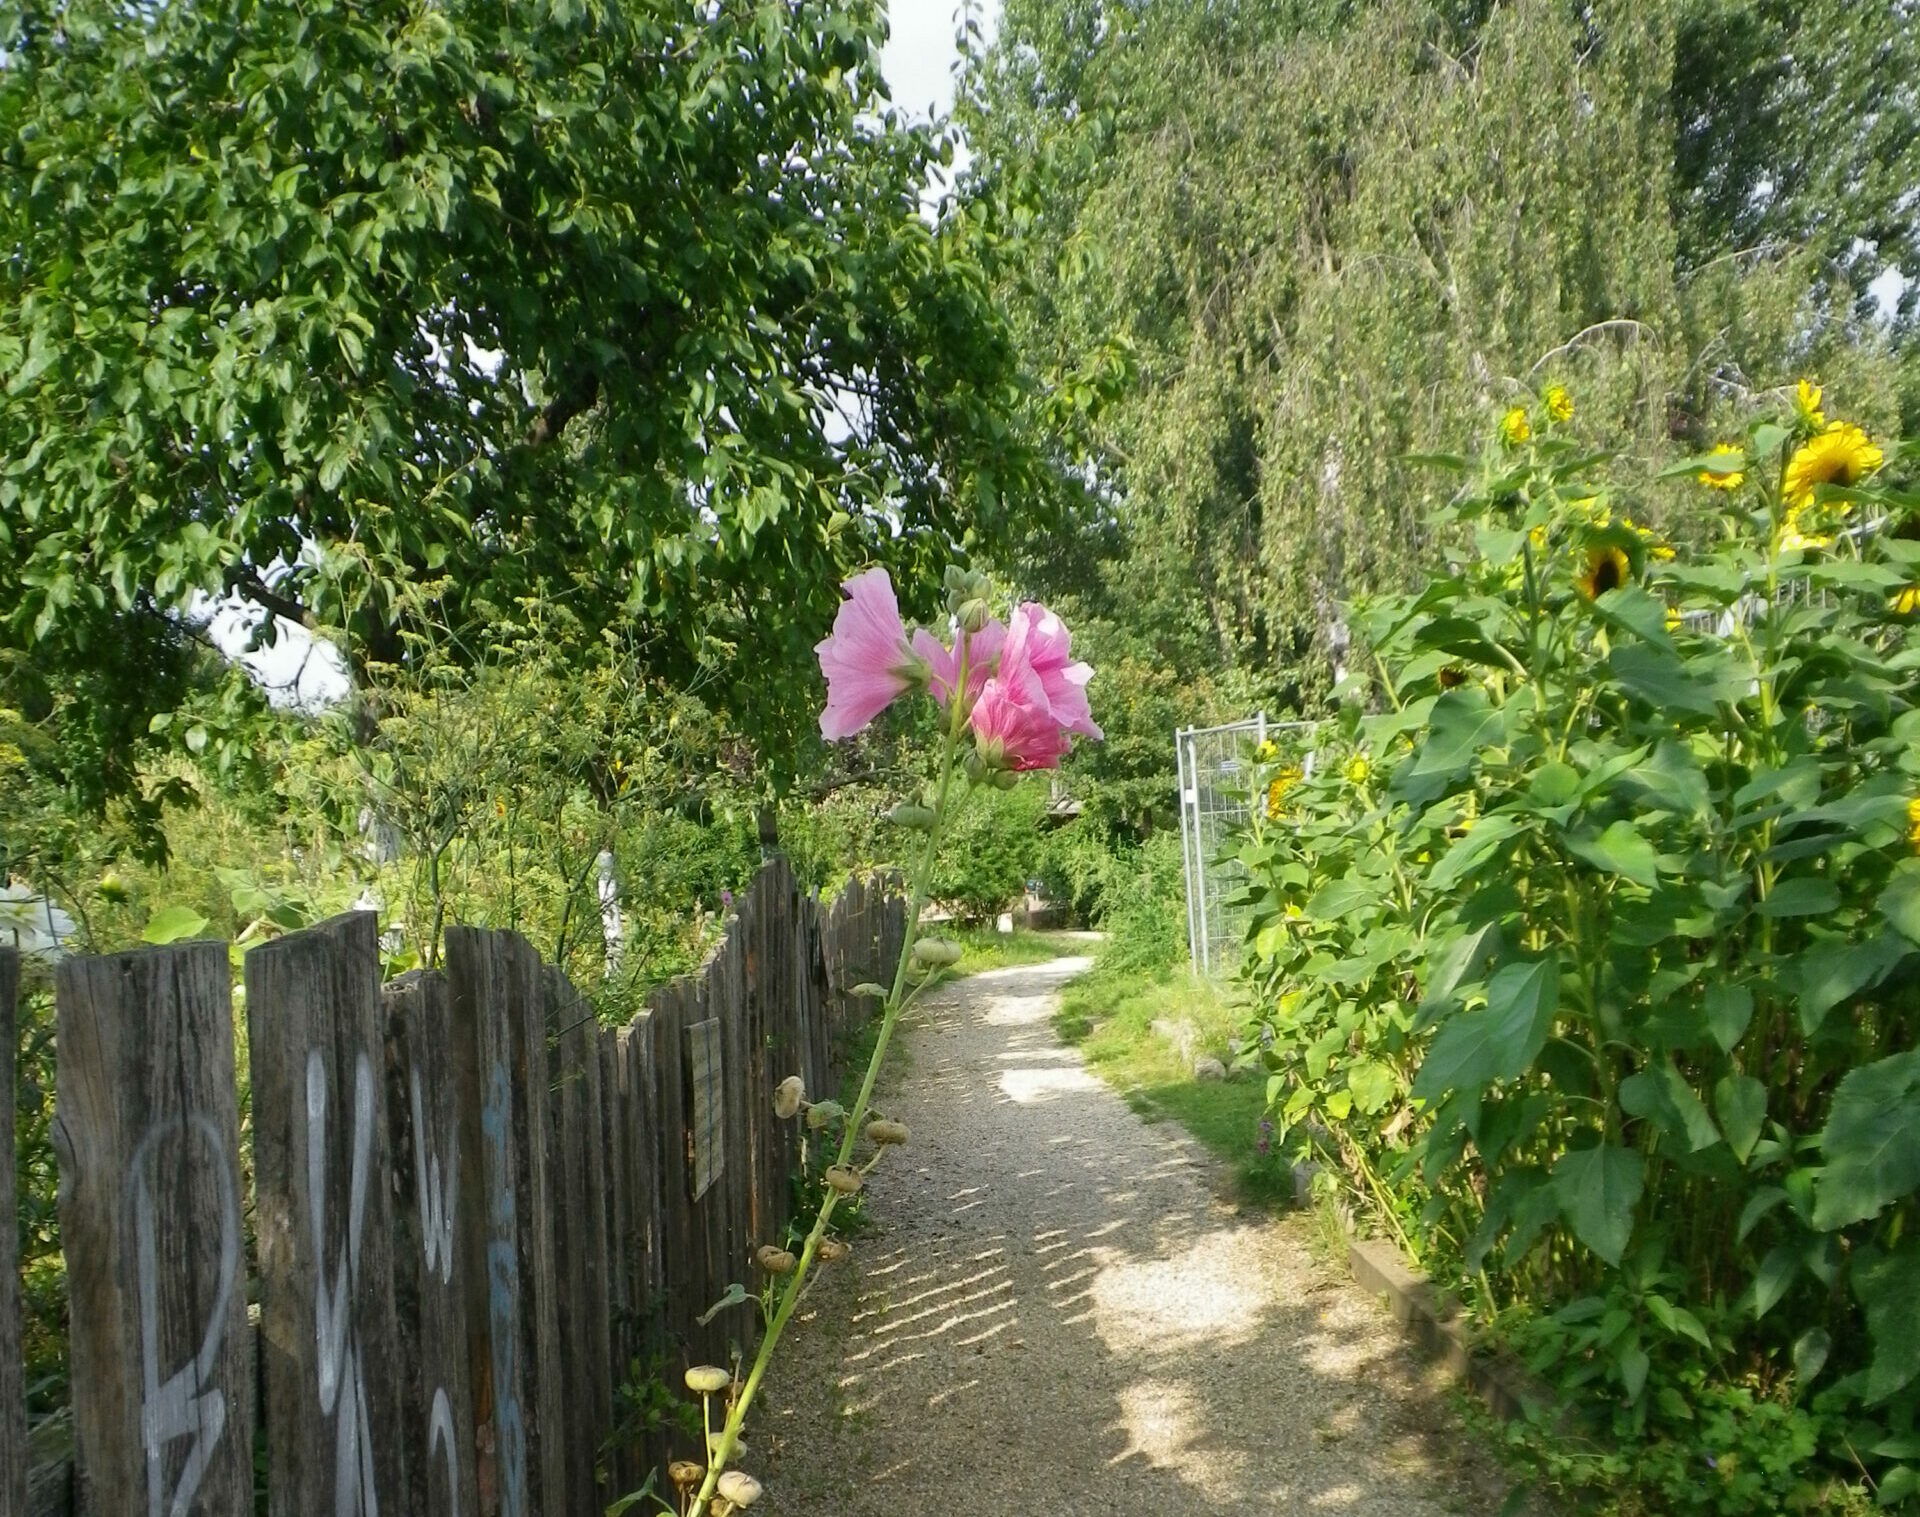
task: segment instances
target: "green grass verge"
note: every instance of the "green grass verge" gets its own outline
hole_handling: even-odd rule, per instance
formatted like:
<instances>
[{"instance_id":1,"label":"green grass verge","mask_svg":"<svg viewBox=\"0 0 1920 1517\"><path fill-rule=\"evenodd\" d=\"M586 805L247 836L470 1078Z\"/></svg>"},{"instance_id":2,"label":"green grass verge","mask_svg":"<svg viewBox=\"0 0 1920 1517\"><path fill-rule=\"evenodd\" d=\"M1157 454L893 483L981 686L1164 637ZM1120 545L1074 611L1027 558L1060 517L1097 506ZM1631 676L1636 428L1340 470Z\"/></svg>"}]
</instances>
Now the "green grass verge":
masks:
<instances>
[{"instance_id":1,"label":"green grass verge","mask_svg":"<svg viewBox=\"0 0 1920 1517\"><path fill-rule=\"evenodd\" d=\"M1002 934L990 927L941 927L937 935L960 944L963 956L952 972L959 975L1044 962L1060 957L1089 952L1096 946L1088 940L1059 933L1018 929L1010 934Z\"/></svg>"},{"instance_id":2,"label":"green grass verge","mask_svg":"<svg viewBox=\"0 0 1920 1517\"><path fill-rule=\"evenodd\" d=\"M1208 1053L1228 1064L1228 1042L1242 1026L1241 1012L1222 989L1182 969L1122 970L1098 967L1065 986L1053 1026L1063 1041L1081 1049L1089 1067L1110 1083L1148 1120L1173 1119L1230 1167L1239 1199L1254 1205L1291 1204L1293 1193L1291 1169L1277 1151L1261 1154L1259 1124L1265 1113L1264 1082L1244 1074L1226 1081L1195 1081L1191 1060ZM1179 1044L1151 1030L1155 1019L1194 1026L1191 1055L1183 1055Z\"/></svg>"}]
</instances>

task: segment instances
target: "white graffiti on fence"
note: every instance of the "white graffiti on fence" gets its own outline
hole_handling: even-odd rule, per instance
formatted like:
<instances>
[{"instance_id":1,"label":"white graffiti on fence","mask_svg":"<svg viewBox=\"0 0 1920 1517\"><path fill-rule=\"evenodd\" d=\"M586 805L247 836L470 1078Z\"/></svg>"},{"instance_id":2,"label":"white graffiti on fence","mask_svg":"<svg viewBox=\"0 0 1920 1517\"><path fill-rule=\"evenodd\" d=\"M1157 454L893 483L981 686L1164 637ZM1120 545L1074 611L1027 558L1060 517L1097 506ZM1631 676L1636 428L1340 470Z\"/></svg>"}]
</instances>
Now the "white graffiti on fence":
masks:
<instances>
[{"instance_id":1,"label":"white graffiti on fence","mask_svg":"<svg viewBox=\"0 0 1920 1517\"><path fill-rule=\"evenodd\" d=\"M444 1445L450 1517L459 1517L459 1484L456 1460L456 1436L450 1400L444 1386L436 1389L431 1407L429 1453L429 1458Z\"/></svg>"},{"instance_id":2,"label":"white graffiti on fence","mask_svg":"<svg viewBox=\"0 0 1920 1517\"><path fill-rule=\"evenodd\" d=\"M335 1517L378 1517L361 1349L350 1322L356 1294L373 1131L373 1074L370 1060L364 1051L356 1058L349 1211L338 1263L330 1286L326 1264L327 1070L321 1052L310 1050L307 1066L307 1152L310 1219L315 1258L315 1325L318 1351L317 1380L322 1415L335 1417Z\"/></svg>"},{"instance_id":3,"label":"white graffiti on fence","mask_svg":"<svg viewBox=\"0 0 1920 1517\"><path fill-rule=\"evenodd\" d=\"M416 1163L417 1189L426 1269L430 1275L437 1269L443 1285L450 1284L453 1264L454 1204L458 1156L456 1135L448 1142L446 1171L443 1178L439 1157L429 1150L420 1075L417 1068L411 1071L411 1107Z\"/></svg>"},{"instance_id":4,"label":"white graffiti on fence","mask_svg":"<svg viewBox=\"0 0 1920 1517\"><path fill-rule=\"evenodd\" d=\"M410 1071L411 1110L416 1162L416 1186L427 1280L437 1271L443 1287L451 1284L458 1152L457 1133L450 1134L447 1149L448 1163L443 1177L439 1157L430 1152L421 1080L417 1067ZM457 1464L457 1437L450 1399L444 1386L437 1386L433 1394L429 1423L429 1457L444 1447L450 1517L459 1517L459 1478Z\"/></svg>"},{"instance_id":5,"label":"white graffiti on fence","mask_svg":"<svg viewBox=\"0 0 1920 1517\"><path fill-rule=\"evenodd\" d=\"M141 1437L146 1460L149 1517L187 1517L228 1420L225 1389L212 1383L226 1330L228 1310L239 1271L241 1252L240 1218L232 1160L219 1128L206 1116L194 1115L154 1125L137 1146L126 1183L131 1187L137 1261L143 1391ZM160 1273L156 1210L148 1173L150 1158L162 1139L176 1135L205 1145L217 1183L221 1237L218 1281L198 1353L163 1382L160 1369ZM188 1435L195 1440L170 1492L167 1486L163 1456L168 1445Z\"/></svg>"},{"instance_id":6,"label":"white graffiti on fence","mask_svg":"<svg viewBox=\"0 0 1920 1517\"><path fill-rule=\"evenodd\" d=\"M527 1506L526 1434L516 1387L519 1316L519 1283L516 1244L516 1214L512 1150L509 1132L510 1088L504 1064L494 1063L481 1116L488 1161L489 1206L488 1279L494 1415L501 1517L523 1517Z\"/></svg>"}]
</instances>

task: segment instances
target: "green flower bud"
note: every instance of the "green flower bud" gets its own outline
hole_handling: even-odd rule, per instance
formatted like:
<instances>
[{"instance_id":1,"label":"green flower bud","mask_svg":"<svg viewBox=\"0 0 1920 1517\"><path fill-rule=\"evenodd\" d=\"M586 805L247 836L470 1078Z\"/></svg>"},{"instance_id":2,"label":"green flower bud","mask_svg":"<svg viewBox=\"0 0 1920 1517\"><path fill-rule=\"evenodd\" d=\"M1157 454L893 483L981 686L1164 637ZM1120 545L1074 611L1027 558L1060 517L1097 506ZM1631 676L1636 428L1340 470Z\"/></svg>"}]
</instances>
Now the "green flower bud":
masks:
<instances>
[{"instance_id":1,"label":"green flower bud","mask_svg":"<svg viewBox=\"0 0 1920 1517\"><path fill-rule=\"evenodd\" d=\"M925 831L932 829L936 819L935 813L929 808L908 803L902 803L893 807L888 813L888 820L895 825L912 830Z\"/></svg>"},{"instance_id":2,"label":"green flower bud","mask_svg":"<svg viewBox=\"0 0 1920 1517\"><path fill-rule=\"evenodd\" d=\"M819 1131L844 1117L845 1113L844 1108L837 1102L827 1101L814 1104L807 1109L806 1120L808 1128L813 1131Z\"/></svg>"},{"instance_id":3,"label":"green flower bud","mask_svg":"<svg viewBox=\"0 0 1920 1517\"><path fill-rule=\"evenodd\" d=\"M711 1365L690 1367L685 1374L685 1381L689 1389L701 1395L707 1395L719 1392L731 1384L732 1378L730 1371Z\"/></svg>"},{"instance_id":4,"label":"green flower bud","mask_svg":"<svg viewBox=\"0 0 1920 1517\"><path fill-rule=\"evenodd\" d=\"M958 962L962 953L960 945L944 940L928 938L916 941L912 953L914 960L923 965L934 966L949 966Z\"/></svg>"}]
</instances>

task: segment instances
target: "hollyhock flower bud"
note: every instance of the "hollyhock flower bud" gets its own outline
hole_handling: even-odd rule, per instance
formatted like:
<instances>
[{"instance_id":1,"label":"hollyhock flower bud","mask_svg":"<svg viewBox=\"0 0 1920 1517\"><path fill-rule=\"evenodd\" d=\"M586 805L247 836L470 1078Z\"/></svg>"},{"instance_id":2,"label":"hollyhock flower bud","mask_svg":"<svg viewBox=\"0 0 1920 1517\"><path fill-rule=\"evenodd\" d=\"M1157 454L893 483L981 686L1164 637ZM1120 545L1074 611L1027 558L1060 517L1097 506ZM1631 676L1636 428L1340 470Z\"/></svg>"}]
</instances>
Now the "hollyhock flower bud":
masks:
<instances>
[{"instance_id":1,"label":"hollyhock flower bud","mask_svg":"<svg viewBox=\"0 0 1920 1517\"><path fill-rule=\"evenodd\" d=\"M935 811L927 807L905 803L893 806L888 813L888 820L895 825L912 830L925 831L931 829L936 819Z\"/></svg>"},{"instance_id":2,"label":"hollyhock flower bud","mask_svg":"<svg viewBox=\"0 0 1920 1517\"><path fill-rule=\"evenodd\" d=\"M790 1119L798 1114L805 1101L805 1086L800 1076L793 1075L783 1079L774 1091L773 1102L776 1117L782 1120Z\"/></svg>"},{"instance_id":3,"label":"hollyhock flower bud","mask_svg":"<svg viewBox=\"0 0 1920 1517\"><path fill-rule=\"evenodd\" d=\"M842 584L847 596L836 617L833 632L815 648L828 684L828 700L820 716L821 735L830 741L839 741L863 729L893 701L929 677L925 662L915 654L900 616L896 596L886 571L877 567L854 576Z\"/></svg>"},{"instance_id":4,"label":"hollyhock flower bud","mask_svg":"<svg viewBox=\"0 0 1920 1517\"><path fill-rule=\"evenodd\" d=\"M716 1366L704 1365L690 1368L686 1371L685 1381L689 1389L699 1394L707 1395L719 1392L731 1384L732 1377L729 1371Z\"/></svg>"},{"instance_id":5,"label":"hollyhock flower bud","mask_svg":"<svg viewBox=\"0 0 1920 1517\"><path fill-rule=\"evenodd\" d=\"M909 1139L909 1128L903 1123L887 1119L878 1119L868 1124L865 1130L867 1138L877 1146L904 1145Z\"/></svg>"},{"instance_id":6,"label":"hollyhock flower bud","mask_svg":"<svg viewBox=\"0 0 1920 1517\"><path fill-rule=\"evenodd\" d=\"M948 966L958 962L962 955L962 950L958 944L938 939L921 939L915 943L912 953L913 958L921 964L935 966Z\"/></svg>"},{"instance_id":7,"label":"hollyhock flower bud","mask_svg":"<svg viewBox=\"0 0 1920 1517\"><path fill-rule=\"evenodd\" d=\"M669 1475L674 1485L682 1489L689 1489L698 1485L705 1476L705 1467L695 1462L687 1460L673 1460L669 1466Z\"/></svg>"},{"instance_id":8,"label":"hollyhock flower bud","mask_svg":"<svg viewBox=\"0 0 1920 1517\"><path fill-rule=\"evenodd\" d=\"M820 1241L816 1255L822 1262L832 1263L844 1260L851 1252L850 1246L840 1239L827 1237Z\"/></svg>"},{"instance_id":9,"label":"hollyhock flower bud","mask_svg":"<svg viewBox=\"0 0 1920 1517\"><path fill-rule=\"evenodd\" d=\"M794 1255L789 1251L770 1245L763 1245L756 1251L756 1261L763 1270L773 1275L784 1275L792 1272L796 1262Z\"/></svg>"},{"instance_id":10,"label":"hollyhock flower bud","mask_svg":"<svg viewBox=\"0 0 1920 1517\"><path fill-rule=\"evenodd\" d=\"M836 1102L828 1101L814 1104L807 1111L806 1122L809 1129L815 1131L821 1130L844 1117L844 1108Z\"/></svg>"},{"instance_id":11,"label":"hollyhock flower bud","mask_svg":"<svg viewBox=\"0 0 1920 1517\"><path fill-rule=\"evenodd\" d=\"M721 1476L717 1488L720 1495L736 1507L745 1508L757 1502L763 1493L762 1485L753 1477L739 1470L730 1470Z\"/></svg>"},{"instance_id":12,"label":"hollyhock flower bud","mask_svg":"<svg viewBox=\"0 0 1920 1517\"><path fill-rule=\"evenodd\" d=\"M827 1185L839 1195L851 1195L857 1193L862 1187L863 1182L860 1174L849 1166L835 1165L828 1168L825 1175Z\"/></svg>"}]
</instances>

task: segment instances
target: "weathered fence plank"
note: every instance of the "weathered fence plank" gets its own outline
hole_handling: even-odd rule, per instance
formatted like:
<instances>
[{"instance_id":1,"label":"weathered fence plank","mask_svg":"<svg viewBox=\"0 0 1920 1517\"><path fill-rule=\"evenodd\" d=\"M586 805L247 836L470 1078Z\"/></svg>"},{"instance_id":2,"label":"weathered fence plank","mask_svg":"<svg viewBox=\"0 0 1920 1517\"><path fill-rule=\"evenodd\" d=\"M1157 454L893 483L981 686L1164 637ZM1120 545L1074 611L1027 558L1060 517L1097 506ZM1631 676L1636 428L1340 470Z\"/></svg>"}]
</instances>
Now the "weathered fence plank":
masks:
<instances>
[{"instance_id":1,"label":"weathered fence plank","mask_svg":"<svg viewBox=\"0 0 1920 1517\"><path fill-rule=\"evenodd\" d=\"M476 1159L459 1145L462 1105L478 1108L481 1091L461 1085L456 1069L447 983L438 972L415 972L385 987L387 1092L393 1196L395 1295L405 1407L400 1438L410 1472L411 1517L448 1517L479 1512L476 1418L473 1405L467 1301L476 1283L484 1290L485 1256L465 1252L456 1244L461 1170Z\"/></svg>"},{"instance_id":2,"label":"weathered fence plank","mask_svg":"<svg viewBox=\"0 0 1920 1517\"><path fill-rule=\"evenodd\" d=\"M557 969L547 970L548 1019L556 1035L550 1055L555 1138L556 1274L560 1287L558 1314L567 1415L563 1436L571 1500L582 1513L604 1508L610 1496L598 1474L601 1446L612 1430L611 1300L607 1277L608 1260L605 1159L598 1031L594 1010Z\"/></svg>"},{"instance_id":3,"label":"weathered fence plank","mask_svg":"<svg viewBox=\"0 0 1920 1517\"><path fill-rule=\"evenodd\" d=\"M230 974L222 945L196 944L68 963L60 972L58 1145L73 1321L73 1460L50 1422L37 1428L24 1509L11 1451L22 1421L6 1370L18 1364L16 1274L0 1247L0 1509L59 1517L252 1517L256 1429L267 1430L267 1510L277 1516L590 1517L674 1456L698 1450L671 1427L621 1427L618 1388L636 1366L678 1390L683 1367L752 1351L758 1321L742 1306L699 1320L734 1282L758 1289L753 1247L782 1238L800 1124L773 1119L771 1087L798 1072L816 1100L836 1091L840 1037L876 1008L850 986L881 974L906 920L884 877L856 881L825 911L777 858L766 864L703 970L661 989L625 1029L602 1033L585 1001L516 934L450 928L445 972L408 975L381 993L373 918L351 915L254 951L247 963L262 1297L260 1376L248 1327ZM0 956L0 1030L12 1058L8 959Z\"/></svg>"},{"instance_id":4,"label":"weathered fence plank","mask_svg":"<svg viewBox=\"0 0 1920 1517\"><path fill-rule=\"evenodd\" d=\"M61 1164L60 1220L67 1265L77 1506L83 1517L179 1512L201 1517L251 1517L253 1506L253 1389L247 1344L232 1008L227 952L221 943L195 943L63 962L57 978L58 1073L54 1140Z\"/></svg>"},{"instance_id":5,"label":"weathered fence plank","mask_svg":"<svg viewBox=\"0 0 1920 1517\"><path fill-rule=\"evenodd\" d=\"M541 966L537 954L519 934L449 927L445 958L460 1083L480 1095L461 1109L460 1149L478 1159L461 1167L456 1245L463 1257L487 1260L487 1269L466 1292L469 1329L477 1338L470 1358L476 1418L489 1425L491 1436L479 1449L482 1517L570 1517L563 1440L566 1412L561 1374L548 1147L548 1075Z\"/></svg>"},{"instance_id":6,"label":"weathered fence plank","mask_svg":"<svg viewBox=\"0 0 1920 1517\"><path fill-rule=\"evenodd\" d=\"M390 1174L395 1170L385 1103L385 1044L377 923L373 912L355 912L251 950L244 960L252 1085L252 1107L270 1511L276 1517L407 1511L407 1468L400 1435L406 1405L397 1354Z\"/></svg>"},{"instance_id":7,"label":"weathered fence plank","mask_svg":"<svg viewBox=\"0 0 1920 1517\"><path fill-rule=\"evenodd\" d=\"M17 1229L12 1220L17 1215L15 1151L15 1062L18 1039L16 1012L19 958L13 947L0 947L0 1512L26 1512L28 1459L22 1347L23 1327Z\"/></svg>"}]
</instances>

